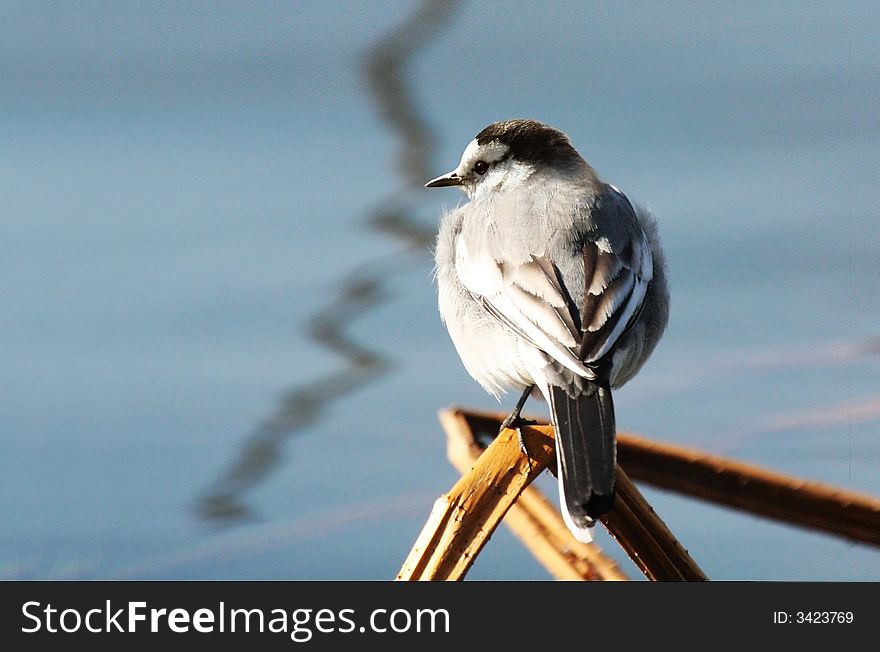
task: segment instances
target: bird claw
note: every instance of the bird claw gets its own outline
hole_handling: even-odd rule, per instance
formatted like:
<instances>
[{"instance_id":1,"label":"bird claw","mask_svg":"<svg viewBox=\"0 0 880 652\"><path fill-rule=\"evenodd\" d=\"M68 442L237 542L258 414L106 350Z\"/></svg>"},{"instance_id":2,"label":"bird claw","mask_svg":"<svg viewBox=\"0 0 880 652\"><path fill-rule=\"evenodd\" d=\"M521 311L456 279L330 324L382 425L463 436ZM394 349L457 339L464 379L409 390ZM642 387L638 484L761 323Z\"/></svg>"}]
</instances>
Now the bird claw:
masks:
<instances>
[{"instance_id":1,"label":"bird claw","mask_svg":"<svg viewBox=\"0 0 880 652\"><path fill-rule=\"evenodd\" d=\"M528 465L529 473L532 469L531 460L521 428L525 425L534 425L537 421L528 420L521 417L521 411L534 386L530 386L523 392L514 409L503 421L499 430L499 435L506 429L512 429L516 431L520 450L525 455Z\"/></svg>"},{"instance_id":2,"label":"bird claw","mask_svg":"<svg viewBox=\"0 0 880 652\"><path fill-rule=\"evenodd\" d=\"M522 452L526 459L528 467L528 471L530 474L532 470L531 457L527 448L525 440L522 431L521 427L517 426L516 429L520 451Z\"/></svg>"},{"instance_id":3,"label":"bird claw","mask_svg":"<svg viewBox=\"0 0 880 652\"><path fill-rule=\"evenodd\" d=\"M518 415L511 414L503 421L499 430L499 434L506 429L510 429L516 431L519 448L522 454L526 457L529 473L532 469L531 459L522 430L522 426L535 425L537 421L525 419Z\"/></svg>"}]
</instances>

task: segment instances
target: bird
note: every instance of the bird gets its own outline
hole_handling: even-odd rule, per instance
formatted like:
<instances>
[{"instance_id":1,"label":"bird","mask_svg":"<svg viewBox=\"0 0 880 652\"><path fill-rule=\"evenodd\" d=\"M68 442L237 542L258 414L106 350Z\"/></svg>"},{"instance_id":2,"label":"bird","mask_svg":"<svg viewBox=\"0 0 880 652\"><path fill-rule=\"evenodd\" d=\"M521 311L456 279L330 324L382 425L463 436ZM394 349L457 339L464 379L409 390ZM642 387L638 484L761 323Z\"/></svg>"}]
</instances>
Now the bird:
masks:
<instances>
[{"instance_id":1,"label":"bird","mask_svg":"<svg viewBox=\"0 0 880 652\"><path fill-rule=\"evenodd\" d=\"M666 264L659 240L657 220L648 208L632 203L620 189L601 180L564 132L534 119L512 119L490 123L466 145L457 168L426 183L426 188L458 187L469 201L442 213L434 251L439 314L464 366L474 380L499 401L510 390L523 392L516 406L502 426L520 427L520 410L531 395L547 401L554 429L561 511L566 524L577 540L589 543L596 520L614 506L616 464L616 428L612 391L632 379L651 355L667 326L669 310Z\"/></svg>"}]
</instances>

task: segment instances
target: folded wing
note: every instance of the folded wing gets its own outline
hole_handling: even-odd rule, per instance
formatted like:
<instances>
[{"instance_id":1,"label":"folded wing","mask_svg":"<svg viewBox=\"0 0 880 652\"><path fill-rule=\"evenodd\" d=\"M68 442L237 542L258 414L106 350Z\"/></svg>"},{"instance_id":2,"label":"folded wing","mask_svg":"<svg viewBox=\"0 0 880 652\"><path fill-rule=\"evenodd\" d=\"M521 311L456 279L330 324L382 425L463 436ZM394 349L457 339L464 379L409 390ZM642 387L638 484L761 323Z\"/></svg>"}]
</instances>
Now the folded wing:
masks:
<instances>
[{"instance_id":1,"label":"folded wing","mask_svg":"<svg viewBox=\"0 0 880 652\"><path fill-rule=\"evenodd\" d=\"M609 186L609 192L617 193L613 200L597 204L596 209L606 213L594 217L606 220L630 220L634 228L620 231L614 242L606 236L597 237L591 230L584 236L580 252L584 273L584 288L566 288L558 267L546 256L533 255L519 263L496 260L483 251L469 251L461 241L456 252L456 267L463 284L488 313L563 366L579 376L592 380L596 378L595 366L612 348L629 326L635 322L641 309L652 273L651 249L626 198Z\"/></svg>"}]
</instances>

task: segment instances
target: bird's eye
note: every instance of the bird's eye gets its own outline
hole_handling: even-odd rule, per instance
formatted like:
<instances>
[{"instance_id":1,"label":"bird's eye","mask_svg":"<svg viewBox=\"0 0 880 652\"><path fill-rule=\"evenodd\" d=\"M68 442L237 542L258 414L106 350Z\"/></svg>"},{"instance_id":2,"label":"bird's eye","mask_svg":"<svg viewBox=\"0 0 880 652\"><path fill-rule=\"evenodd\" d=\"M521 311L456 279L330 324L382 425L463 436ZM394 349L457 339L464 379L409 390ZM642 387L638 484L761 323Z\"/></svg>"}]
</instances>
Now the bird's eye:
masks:
<instances>
[{"instance_id":1,"label":"bird's eye","mask_svg":"<svg viewBox=\"0 0 880 652\"><path fill-rule=\"evenodd\" d=\"M482 175L486 173L489 168L489 164L485 161L479 159L474 165L473 169L477 174Z\"/></svg>"}]
</instances>

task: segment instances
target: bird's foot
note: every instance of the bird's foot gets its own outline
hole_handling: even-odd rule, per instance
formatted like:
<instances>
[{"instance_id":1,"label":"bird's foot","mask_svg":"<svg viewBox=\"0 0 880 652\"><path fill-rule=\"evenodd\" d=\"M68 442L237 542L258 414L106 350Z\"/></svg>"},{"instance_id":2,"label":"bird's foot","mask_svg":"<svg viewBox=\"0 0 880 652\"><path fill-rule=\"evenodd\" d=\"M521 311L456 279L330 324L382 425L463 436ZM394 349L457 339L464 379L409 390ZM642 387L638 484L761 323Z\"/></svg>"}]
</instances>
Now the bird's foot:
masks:
<instances>
[{"instance_id":1,"label":"bird's foot","mask_svg":"<svg viewBox=\"0 0 880 652\"><path fill-rule=\"evenodd\" d=\"M525 425L532 425L537 422L523 419L521 416L521 411L526 401L534 388L533 384L524 390L513 410L503 421L499 430L499 434L508 428L516 430L520 449L527 459L529 471L531 472L531 458L527 449L521 427Z\"/></svg>"},{"instance_id":2,"label":"bird's foot","mask_svg":"<svg viewBox=\"0 0 880 652\"><path fill-rule=\"evenodd\" d=\"M517 433L517 437L520 450L526 458L529 471L531 471L531 457L528 450L522 430L522 426L536 425L537 421L526 419L520 416L517 410L512 413L503 421L499 430L499 434L506 429L512 429Z\"/></svg>"}]
</instances>

